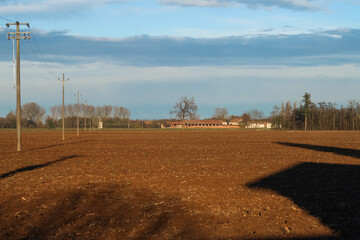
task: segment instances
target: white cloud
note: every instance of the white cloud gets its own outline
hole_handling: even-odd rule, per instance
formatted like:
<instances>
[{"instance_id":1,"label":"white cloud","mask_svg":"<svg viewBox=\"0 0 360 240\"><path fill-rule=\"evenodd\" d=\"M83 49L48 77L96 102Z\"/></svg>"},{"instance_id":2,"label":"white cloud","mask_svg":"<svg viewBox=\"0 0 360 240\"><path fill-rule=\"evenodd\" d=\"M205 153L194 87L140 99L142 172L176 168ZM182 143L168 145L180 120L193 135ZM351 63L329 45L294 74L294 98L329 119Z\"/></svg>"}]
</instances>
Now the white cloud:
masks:
<instances>
[{"instance_id":1,"label":"white cloud","mask_svg":"<svg viewBox=\"0 0 360 240\"><path fill-rule=\"evenodd\" d=\"M117 3L124 2L132 0L47 0L43 1L37 0L31 1L15 1L13 2L9 1L2 5L0 5L0 14L5 14L28 13L51 13L67 11L76 11L80 9L90 8L94 8L105 5L111 3Z\"/></svg>"},{"instance_id":2,"label":"white cloud","mask_svg":"<svg viewBox=\"0 0 360 240\"><path fill-rule=\"evenodd\" d=\"M317 0L158 0L160 3L172 5L177 5L187 7L232 7L243 4L250 8L270 8L274 7L281 8L296 10L317 11L323 8L318 4L323 1Z\"/></svg>"},{"instance_id":3,"label":"white cloud","mask_svg":"<svg viewBox=\"0 0 360 240\"><path fill-rule=\"evenodd\" d=\"M172 5L186 6L201 7L225 7L234 6L235 3L232 1L211 0L159 0L160 3Z\"/></svg>"}]
</instances>

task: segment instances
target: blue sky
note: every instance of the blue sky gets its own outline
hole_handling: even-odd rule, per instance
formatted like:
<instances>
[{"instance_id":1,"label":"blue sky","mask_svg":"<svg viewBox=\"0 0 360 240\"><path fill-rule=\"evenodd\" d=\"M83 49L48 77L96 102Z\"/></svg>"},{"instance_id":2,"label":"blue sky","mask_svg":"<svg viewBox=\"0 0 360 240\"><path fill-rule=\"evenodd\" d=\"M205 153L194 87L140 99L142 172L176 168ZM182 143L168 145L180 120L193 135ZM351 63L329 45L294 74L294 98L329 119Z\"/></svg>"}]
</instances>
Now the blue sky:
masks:
<instances>
[{"instance_id":1,"label":"blue sky","mask_svg":"<svg viewBox=\"0 0 360 240\"><path fill-rule=\"evenodd\" d=\"M116 0L21 0L14 1L0 0L0 117L15 109L15 92L13 88L12 41L7 40L6 33L15 29L7 29L5 24L11 21L30 22L32 39L21 41L21 65L22 103L34 101L47 108L61 103L61 83L56 80L63 74L71 79L66 85L66 104L75 103L74 92L80 91L89 104L127 106L132 112L132 118L146 119L167 118L173 105L182 96L194 96L202 118L211 117L216 107L226 107L231 114L239 115L253 108L269 113L274 105L289 101L299 101L305 92L311 93L314 102L323 101L346 105L349 99L359 100L360 80L360 1L356 0L166 0L140 0L134 1Z\"/></svg>"}]
</instances>

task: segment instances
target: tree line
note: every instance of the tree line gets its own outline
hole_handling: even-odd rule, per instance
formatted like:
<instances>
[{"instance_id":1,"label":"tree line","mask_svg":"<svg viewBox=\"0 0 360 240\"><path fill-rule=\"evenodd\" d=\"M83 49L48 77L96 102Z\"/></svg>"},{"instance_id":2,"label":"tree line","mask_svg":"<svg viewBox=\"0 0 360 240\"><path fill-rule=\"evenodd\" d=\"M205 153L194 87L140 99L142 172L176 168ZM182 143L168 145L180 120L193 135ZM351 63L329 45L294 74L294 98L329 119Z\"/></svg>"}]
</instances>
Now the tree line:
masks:
<instances>
[{"instance_id":1,"label":"tree line","mask_svg":"<svg viewBox=\"0 0 360 240\"><path fill-rule=\"evenodd\" d=\"M120 106L112 106L108 105L102 106L96 106L81 104L69 104L65 106L65 128L75 128L77 125L77 116L79 116L79 122L82 127L85 123L85 118L87 121L89 128L91 123L93 127L97 127L99 119L104 122L104 126L111 127L129 127L128 123L130 119L131 112L128 108ZM43 127L56 128L62 126L62 105L59 105L51 107L49 112L47 115L44 108L37 103L31 102L22 105L21 112L21 126L30 128L37 127ZM16 115L15 111L10 111L5 118L0 117L0 128L16 128Z\"/></svg>"},{"instance_id":2,"label":"tree line","mask_svg":"<svg viewBox=\"0 0 360 240\"><path fill-rule=\"evenodd\" d=\"M297 102L290 102L282 103L280 107L275 105L269 118L272 123L272 128L279 129L302 130L360 130L360 102L351 99L346 106L339 106L335 103L327 102L320 102L316 103L312 102L310 93L305 93L301 101ZM69 104L65 106L65 128L77 128L77 116L79 116L80 127L84 127L86 122L87 127L97 127L100 120L103 122L103 126L109 128L132 128L153 127L157 128L166 123L166 119L152 121L130 120L131 112L128 108L120 106L113 106L109 105L101 106L96 106L81 104ZM33 102L22 105L21 125L28 128L39 127L58 128L62 126L62 105L58 105L51 107L47 115L44 108L36 103ZM182 96L169 113L181 120L188 119L200 119L197 114L198 108L193 97L189 98ZM0 117L0 128L16 128L16 112L10 111L6 117ZM226 108L216 108L211 119L216 119L226 121L240 117L232 115L230 116ZM263 112L253 109L239 116L245 121L265 119Z\"/></svg>"},{"instance_id":3,"label":"tree line","mask_svg":"<svg viewBox=\"0 0 360 240\"><path fill-rule=\"evenodd\" d=\"M273 128L284 129L299 130L303 129L308 130L360 130L360 103L355 100L349 100L347 106L339 106L335 103L329 102L319 102L315 103L311 101L311 96L309 93L305 93L301 101L292 103L289 101L285 103L282 103L280 107L275 105L271 113L271 117Z\"/></svg>"}]
</instances>

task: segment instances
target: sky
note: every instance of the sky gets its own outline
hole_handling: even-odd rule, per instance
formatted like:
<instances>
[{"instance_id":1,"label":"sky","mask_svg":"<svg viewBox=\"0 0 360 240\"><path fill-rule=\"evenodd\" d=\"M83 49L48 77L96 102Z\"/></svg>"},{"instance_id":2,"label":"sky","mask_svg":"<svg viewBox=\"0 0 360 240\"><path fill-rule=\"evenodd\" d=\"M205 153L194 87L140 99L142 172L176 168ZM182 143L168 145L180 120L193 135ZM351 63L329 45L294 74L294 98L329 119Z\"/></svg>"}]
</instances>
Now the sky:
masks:
<instances>
[{"instance_id":1,"label":"sky","mask_svg":"<svg viewBox=\"0 0 360 240\"><path fill-rule=\"evenodd\" d=\"M6 23L16 22L30 23L30 29L22 25L21 30L31 32L31 40L21 40L21 103L36 102L46 109L62 103L62 84L59 80L64 72L69 81L65 83L65 104L76 104L75 94L78 90L82 94L80 101L96 106L110 105L130 108L132 119L149 119L170 118L169 112L182 96L194 97L201 118L210 118L217 107L226 108L231 115L239 115L252 109L258 109L268 115L274 106L289 101L300 102L305 92L311 93L313 102L334 102L345 107L350 99L360 101L360 0L15 0L0 0L0 117L16 109L16 95L13 82L13 41L7 39L7 33L15 31L15 26L6 27Z\"/></svg>"}]
</instances>

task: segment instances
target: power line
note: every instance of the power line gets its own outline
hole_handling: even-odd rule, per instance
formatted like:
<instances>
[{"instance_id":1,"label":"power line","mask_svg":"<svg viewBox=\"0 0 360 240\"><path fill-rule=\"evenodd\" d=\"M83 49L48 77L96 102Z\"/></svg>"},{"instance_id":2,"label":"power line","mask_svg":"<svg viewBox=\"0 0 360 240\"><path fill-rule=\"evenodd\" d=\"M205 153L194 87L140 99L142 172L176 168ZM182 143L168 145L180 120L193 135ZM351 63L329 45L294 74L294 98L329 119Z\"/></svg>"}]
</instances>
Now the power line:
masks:
<instances>
[{"instance_id":1,"label":"power line","mask_svg":"<svg viewBox=\"0 0 360 240\"><path fill-rule=\"evenodd\" d=\"M25 50L20 46L21 49L24 54L25 57L28 61L33 67L34 70L45 80L49 81L53 81L53 80L49 78L42 73L41 72L39 69L33 62L29 57Z\"/></svg>"},{"instance_id":2,"label":"power line","mask_svg":"<svg viewBox=\"0 0 360 240\"><path fill-rule=\"evenodd\" d=\"M15 23L16 21L8 19L2 16L0 16L0 19L2 19L9 22Z\"/></svg>"},{"instance_id":3,"label":"power line","mask_svg":"<svg viewBox=\"0 0 360 240\"><path fill-rule=\"evenodd\" d=\"M40 59L40 58L31 45L32 44L27 43L30 49L37 61L40 65L44 71L48 72L48 73L53 76L51 77L56 77L56 76L50 69L42 59Z\"/></svg>"},{"instance_id":4,"label":"power line","mask_svg":"<svg viewBox=\"0 0 360 240\"><path fill-rule=\"evenodd\" d=\"M36 34L34 35L33 33L32 38L34 41L36 48L38 51L43 62L45 66L49 71L49 72L55 76L57 75L52 71L52 70L47 63L47 61L45 61L45 58L43 53L40 48L35 36L36 36Z\"/></svg>"}]
</instances>

